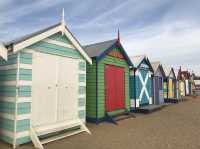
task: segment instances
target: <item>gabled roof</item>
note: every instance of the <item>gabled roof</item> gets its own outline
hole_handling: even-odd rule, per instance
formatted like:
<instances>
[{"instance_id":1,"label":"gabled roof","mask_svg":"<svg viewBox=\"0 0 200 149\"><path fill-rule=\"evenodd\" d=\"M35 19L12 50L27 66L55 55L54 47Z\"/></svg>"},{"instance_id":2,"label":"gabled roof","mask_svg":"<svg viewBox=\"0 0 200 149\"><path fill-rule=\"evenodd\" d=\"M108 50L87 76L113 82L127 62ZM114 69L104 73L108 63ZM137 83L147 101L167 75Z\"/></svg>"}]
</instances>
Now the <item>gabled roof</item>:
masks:
<instances>
[{"instance_id":1,"label":"gabled roof","mask_svg":"<svg viewBox=\"0 0 200 149\"><path fill-rule=\"evenodd\" d=\"M117 42L117 39L112 39L114 40L110 40L102 42L92 44L84 46L83 47L87 54L91 57L98 57L100 55L109 48Z\"/></svg>"},{"instance_id":2,"label":"gabled roof","mask_svg":"<svg viewBox=\"0 0 200 149\"><path fill-rule=\"evenodd\" d=\"M48 37L59 32L60 32L66 36L73 45L87 61L88 63L92 64L92 60L91 59L83 49L81 45L78 41L69 30L65 25L63 22L59 22L61 23L56 24L38 31L31 34L27 35L24 36L11 41L6 43L5 44L7 48L13 50L13 52L16 52L25 48L31 45Z\"/></svg>"},{"instance_id":3,"label":"gabled roof","mask_svg":"<svg viewBox=\"0 0 200 149\"><path fill-rule=\"evenodd\" d=\"M127 61L127 64L128 62L129 66L133 66L133 65L129 57L123 47L118 39L112 39L114 40L110 40L102 42L92 44L83 46L84 49L87 54L92 58L96 58L97 60L98 61L102 59L107 54L112 50L117 47L120 48L123 55Z\"/></svg>"},{"instance_id":4,"label":"gabled roof","mask_svg":"<svg viewBox=\"0 0 200 149\"><path fill-rule=\"evenodd\" d=\"M131 56L131 60L135 67L137 68L142 62L146 57L145 55L140 55L136 56Z\"/></svg>"},{"instance_id":5,"label":"gabled roof","mask_svg":"<svg viewBox=\"0 0 200 149\"><path fill-rule=\"evenodd\" d=\"M7 50L5 46L1 43L0 44L0 57L1 57L5 60L7 60Z\"/></svg>"},{"instance_id":6,"label":"gabled roof","mask_svg":"<svg viewBox=\"0 0 200 149\"><path fill-rule=\"evenodd\" d=\"M169 67L165 66L164 69L164 71L166 75L166 77L169 77L172 72L173 75L175 79L176 77L176 76L173 68L171 67Z\"/></svg>"},{"instance_id":7,"label":"gabled roof","mask_svg":"<svg viewBox=\"0 0 200 149\"><path fill-rule=\"evenodd\" d=\"M177 79L180 80L190 79L190 75L191 76L189 72L187 71L182 71L180 68L178 74Z\"/></svg>"},{"instance_id":8,"label":"gabled roof","mask_svg":"<svg viewBox=\"0 0 200 149\"><path fill-rule=\"evenodd\" d=\"M157 62L151 62L152 67L154 71L155 74L157 70L160 69L161 73L162 73L163 77L166 77L165 72L162 65L161 65L160 61L155 61Z\"/></svg>"},{"instance_id":9,"label":"gabled roof","mask_svg":"<svg viewBox=\"0 0 200 149\"><path fill-rule=\"evenodd\" d=\"M154 71L155 72L156 72L160 65L160 62L158 61L154 62L151 62L152 67Z\"/></svg>"},{"instance_id":10,"label":"gabled roof","mask_svg":"<svg viewBox=\"0 0 200 149\"><path fill-rule=\"evenodd\" d=\"M133 64L136 69L140 67L141 64L145 61L150 68L150 71L154 72L154 71L150 62L146 55L139 55L135 56L131 56L130 58Z\"/></svg>"}]
</instances>

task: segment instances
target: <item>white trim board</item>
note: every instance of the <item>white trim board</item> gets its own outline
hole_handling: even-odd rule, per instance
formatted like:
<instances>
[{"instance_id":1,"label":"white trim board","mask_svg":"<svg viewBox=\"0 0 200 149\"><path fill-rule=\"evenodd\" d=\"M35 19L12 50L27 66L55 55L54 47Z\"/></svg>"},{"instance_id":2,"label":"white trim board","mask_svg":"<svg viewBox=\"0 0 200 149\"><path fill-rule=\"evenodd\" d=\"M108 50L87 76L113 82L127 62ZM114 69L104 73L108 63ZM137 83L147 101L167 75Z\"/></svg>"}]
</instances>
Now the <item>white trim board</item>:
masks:
<instances>
[{"instance_id":1,"label":"white trim board","mask_svg":"<svg viewBox=\"0 0 200 149\"><path fill-rule=\"evenodd\" d=\"M0 57L1 57L6 60L7 60L8 56L8 51L4 45L0 43Z\"/></svg>"},{"instance_id":2,"label":"white trim board","mask_svg":"<svg viewBox=\"0 0 200 149\"><path fill-rule=\"evenodd\" d=\"M86 53L80 45L72 35L66 28L64 24L61 23L60 25L46 31L29 39L23 41L15 44L13 46L13 51L16 52L29 46L35 43L45 39L52 35L57 33L60 32L64 33L68 38L74 46L82 55L88 62L90 64L92 64L92 60Z\"/></svg>"},{"instance_id":3,"label":"white trim board","mask_svg":"<svg viewBox=\"0 0 200 149\"><path fill-rule=\"evenodd\" d=\"M16 97L12 97L0 96L0 101L9 102L14 102L15 104L16 100ZM32 101L32 98L30 97L18 97L17 103L30 102Z\"/></svg>"},{"instance_id":4,"label":"white trim board","mask_svg":"<svg viewBox=\"0 0 200 149\"><path fill-rule=\"evenodd\" d=\"M47 38L48 39L44 39L43 41L48 43L60 46L68 48L75 49L74 46L73 46L69 44L58 41Z\"/></svg>"}]
</instances>

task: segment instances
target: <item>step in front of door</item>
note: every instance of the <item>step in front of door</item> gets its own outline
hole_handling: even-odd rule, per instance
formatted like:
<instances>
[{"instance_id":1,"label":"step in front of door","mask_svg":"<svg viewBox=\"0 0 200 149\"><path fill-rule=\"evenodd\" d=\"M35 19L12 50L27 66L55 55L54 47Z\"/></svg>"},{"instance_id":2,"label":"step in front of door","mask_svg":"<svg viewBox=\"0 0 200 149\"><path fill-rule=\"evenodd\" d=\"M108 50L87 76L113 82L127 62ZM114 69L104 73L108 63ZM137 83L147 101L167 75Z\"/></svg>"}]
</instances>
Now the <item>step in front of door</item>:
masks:
<instances>
[{"instance_id":1,"label":"step in front of door","mask_svg":"<svg viewBox=\"0 0 200 149\"><path fill-rule=\"evenodd\" d=\"M36 130L37 135L40 136L56 132L68 129L79 126L81 126L81 123L79 119L78 120L68 121L58 122L53 124L38 126L34 127L33 125L35 132Z\"/></svg>"}]
</instances>

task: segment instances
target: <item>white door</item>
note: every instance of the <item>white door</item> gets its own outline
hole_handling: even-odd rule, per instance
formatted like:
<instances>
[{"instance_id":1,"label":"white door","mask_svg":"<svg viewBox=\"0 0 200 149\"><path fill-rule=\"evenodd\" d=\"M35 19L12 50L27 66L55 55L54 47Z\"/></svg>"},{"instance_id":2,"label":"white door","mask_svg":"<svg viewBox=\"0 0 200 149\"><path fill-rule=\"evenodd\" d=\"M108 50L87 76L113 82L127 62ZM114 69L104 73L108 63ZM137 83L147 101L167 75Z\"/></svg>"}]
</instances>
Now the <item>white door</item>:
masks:
<instances>
[{"instance_id":1,"label":"white door","mask_svg":"<svg viewBox=\"0 0 200 149\"><path fill-rule=\"evenodd\" d=\"M74 120L78 119L78 60L69 58L56 56L35 52L33 58L33 70L32 75L33 73L32 80L33 84L32 85L32 111L31 113L32 125L36 127L38 126L51 124L55 124L58 122Z\"/></svg>"},{"instance_id":2,"label":"white door","mask_svg":"<svg viewBox=\"0 0 200 149\"><path fill-rule=\"evenodd\" d=\"M60 121L73 120L78 118L78 95L78 60L64 57L59 57L58 64L58 71L59 69L58 78L58 121Z\"/></svg>"},{"instance_id":3,"label":"white door","mask_svg":"<svg viewBox=\"0 0 200 149\"><path fill-rule=\"evenodd\" d=\"M31 113L32 119L32 124L33 126L37 126L51 123L56 122L57 106L56 108L57 103L56 96L56 81L57 57L49 55L50 54L44 54L37 52L35 52L33 56L33 61L32 82L32 109Z\"/></svg>"}]
</instances>

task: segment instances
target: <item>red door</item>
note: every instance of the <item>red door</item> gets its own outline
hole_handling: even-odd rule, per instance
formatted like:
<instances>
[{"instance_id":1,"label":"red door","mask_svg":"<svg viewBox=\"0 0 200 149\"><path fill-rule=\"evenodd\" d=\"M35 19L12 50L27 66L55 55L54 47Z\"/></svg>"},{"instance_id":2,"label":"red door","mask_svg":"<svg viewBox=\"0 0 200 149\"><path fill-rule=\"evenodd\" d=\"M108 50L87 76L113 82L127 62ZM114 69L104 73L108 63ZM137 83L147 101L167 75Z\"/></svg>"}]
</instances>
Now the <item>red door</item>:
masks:
<instances>
[{"instance_id":1,"label":"red door","mask_svg":"<svg viewBox=\"0 0 200 149\"><path fill-rule=\"evenodd\" d=\"M106 106L105 104L106 110L106 112L110 112L119 109L123 109L124 107L125 94L124 91L124 79L125 81L124 72L124 68L114 66L110 65L106 65L105 70L105 98Z\"/></svg>"}]
</instances>

